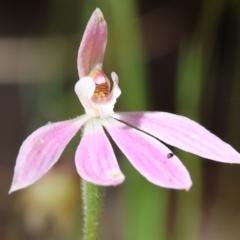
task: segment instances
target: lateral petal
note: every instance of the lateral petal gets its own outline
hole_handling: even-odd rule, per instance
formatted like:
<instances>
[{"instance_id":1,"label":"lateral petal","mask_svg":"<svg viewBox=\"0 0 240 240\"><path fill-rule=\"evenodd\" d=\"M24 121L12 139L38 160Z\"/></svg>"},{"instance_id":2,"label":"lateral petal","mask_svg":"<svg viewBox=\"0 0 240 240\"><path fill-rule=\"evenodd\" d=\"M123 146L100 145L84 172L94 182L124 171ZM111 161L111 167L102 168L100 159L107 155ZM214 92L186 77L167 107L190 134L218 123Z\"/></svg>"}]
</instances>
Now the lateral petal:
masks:
<instances>
[{"instance_id":1,"label":"lateral petal","mask_svg":"<svg viewBox=\"0 0 240 240\"><path fill-rule=\"evenodd\" d=\"M14 172L14 176L11 188L9 193L26 187L32 184L40 178L56 163L66 146L72 138L79 130L82 125L86 122L89 117L86 115L81 116L72 120L64 121L46 125L38 129L29 136L23 143L20 149L17 159Z\"/></svg>"},{"instance_id":2,"label":"lateral petal","mask_svg":"<svg viewBox=\"0 0 240 240\"><path fill-rule=\"evenodd\" d=\"M105 133L101 124L100 119L96 118L92 118L86 123L81 141L77 149L75 157L75 161L78 173L85 180L98 185L107 186L111 185L115 186L123 182L125 178L120 169L119 168L116 158L111 145Z\"/></svg>"},{"instance_id":3,"label":"lateral petal","mask_svg":"<svg viewBox=\"0 0 240 240\"><path fill-rule=\"evenodd\" d=\"M97 116L99 116L99 110L95 108L92 98L95 88L96 87L94 82L92 78L90 77L82 77L75 85L75 91L80 101L84 108L86 113L94 117Z\"/></svg>"},{"instance_id":4,"label":"lateral petal","mask_svg":"<svg viewBox=\"0 0 240 240\"><path fill-rule=\"evenodd\" d=\"M129 113L118 113L113 116L118 119L134 126L144 131L165 142L170 145L174 146L188 152L201 156L201 157L221 162L232 163L240 163L240 154L236 150L196 122L185 117L169 113L163 112L137 112Z\"/></svg>"},{"instance_id":5,"label":"lateral petal","mask_svg":"<svg viewBox=\"0 0 240 240\"><path fill-rule=\"evenodd\" d=\"M168 188L180 189L184 189L188 190L191 186L192 182L188 172L184 165L181 162L168 148L154 138L142 132L128 126L112 118L110 119L102 119L102 123L118 146L126 156L135 168L145 177L151 182L157 185Z\"/></svg>"},{"instance_id":6,"label":"lateral petal","mask_svg":"<svg viewBox=\"0 0 240 240\"><path fill-rule=\"evenodd\" d=\"M107 24L100 9L97 8L93 13L87 25L80 45L78 55L78 69L79 77L81 78L88 75L92 69L96 68L101 69L102 69L102 64L106 46L107 40L108 31L107 30Z\"/></svg>"}]
</instances>

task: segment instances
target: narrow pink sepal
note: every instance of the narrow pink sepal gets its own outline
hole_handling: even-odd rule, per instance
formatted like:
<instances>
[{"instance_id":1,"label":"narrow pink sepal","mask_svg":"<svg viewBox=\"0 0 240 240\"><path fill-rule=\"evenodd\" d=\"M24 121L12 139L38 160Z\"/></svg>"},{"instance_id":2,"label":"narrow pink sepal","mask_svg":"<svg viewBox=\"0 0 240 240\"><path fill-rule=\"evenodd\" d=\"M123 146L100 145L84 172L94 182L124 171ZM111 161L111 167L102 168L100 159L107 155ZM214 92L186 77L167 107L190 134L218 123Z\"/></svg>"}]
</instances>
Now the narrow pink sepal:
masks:
<instances>
[{"instance_id":1,"label":"narrow pink sepal","mask_svg":"<svg viewBox=\"0 0 240 240\"><path fill-rule=\"evenodd\" d=\"M56 163L66 146L72 138L79 130L80 128L88 118L87 114L83 116L72 120L64 121L46 125L38 129L29 136L23 143L20 149L17 159L14 172L14 176L12 184L9 193L26 187L32 184L40 178Z\"/></svg>"},{"instance_id":2,"label":"narrow pink sepal","mask_svg":"<svg viewBox=\"0 0 240 240\"><path fill-rule=\"evenodd\" d=\"M92 118L86 123L83 135L79 145L76 152L75 159L76 167L79 174L83 179L97 185L107 186L111 185L115 186L123 182L125 178L120 169L119 168L116 158L111 145L104 131L99 118Z\"/></svg>"},{"instance_id":3,"label":"narrow pink sepal","mask_svg":"<svg viewBox=\"0 0 240 240\"><path fill-rule=\"evenodd\" d=\"M165 142L170 145L174 146L188 152L201 156L201 157L221 162L232 163L240 163L240 154L228 144L224 142L219 138L215 135L210 132L202 126L196 122L189 119L185 117L169 113L161 112L139 112L131 113L125 112L127 113L117 113L114 117L134 126L144 131Z\"/></svg>"},{"instance_id":4,"label":"narrow pink sepal","mask_svg":"<svg viewBox=\"0 0 240 240\"><path fill-rule=\"evenodd\" d=\"M96 68L101 69L102 69L103 57L104 57L105 49L107 41L107 34L108 36L107 26L106 22L100 9L97 8L93 13L87 25L80 45L78 55L78 67L79 77L81 78L88 75L92 69Z\"/></svg>"},{"instance_id":5,"label":"narrow pink sepal","mask_svg":"<svg viewBox=\"0 0 240 240\"><path fill-rule=\"evenodd\" d=\"M184 189L188 190L191 186L192 182L189 174L186 168L181 162L175 155L171 155L168 157L171 152L168 148L154 138L142 132L128 126L114 119L103 119L102 121L105 128L106 128L110 135L135 168L147 179L151 182L157 185L164 187L178 189Z\"/></svg>"}]
</instances>

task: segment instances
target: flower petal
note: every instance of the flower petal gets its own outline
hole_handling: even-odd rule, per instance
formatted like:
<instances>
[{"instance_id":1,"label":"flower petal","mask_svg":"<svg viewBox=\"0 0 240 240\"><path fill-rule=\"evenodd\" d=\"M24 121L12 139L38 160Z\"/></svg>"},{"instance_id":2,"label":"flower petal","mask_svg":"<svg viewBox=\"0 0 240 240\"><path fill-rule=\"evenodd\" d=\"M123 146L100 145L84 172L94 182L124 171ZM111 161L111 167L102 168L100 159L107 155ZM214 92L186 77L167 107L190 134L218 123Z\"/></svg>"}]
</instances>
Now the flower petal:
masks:
<instances>
[{"instance_id":1,"label":"flower petal","mask_svg":"<svg viewBox=\"0 0 240 240\"><path fill-rule=\"evenodd\" d=\"M134 126L144 131L165 142L170 145L174 146L183 150L200 156L206 158L221 162L234 163L240 163L240 154L228 144L224 142L219 138L197 123L185 117L169 113L161 112L136 112L134 113L120 113L113 115L118 119Z\"/></svg>"},{"instance_id":2,"label":"flower petal","mask_svg":"<svg viewBox=\"0 0 240 240\"><path fill-rule=\"evenodd\" d=\"M84 132L80 143L77 149L75 157L75 161L78 173L85 180L98 185L108 186L109 185L117 185L123 182L125 177L124 176L119 168L118 164L111 145L105 133L101 124L100 119L94 118L88 121L85 126Z\"/></svg>"},{"instance_id":3,"label":"flower petal","mask_svg":"<svg viewBox=\"0 0 240 240\"><path fill-rule=\"evenodd\" d=\"M102 69L102 64L106 45L107 41L107 34L108 36L107 26L106 22L100 9L97 8L93 13L87 25L80 45L78 55L78 67L79 77L81 78L88 75L92 69L96 68L101 69Z\"/></svg>"},{"instance_id":4,"label":"flower petal","mask_svg":"<svg viewBox=\"0 0 240 240\"><path fill-rule=\"evenodd\" d=\"M116 99L121 95L121 90L118 85L119 81L119 79L116 73L114 72L112 72L111 75L113 82L113 86L112 91L111 91L114 97L116 103Z\"/></svg>"},{"instance_id":5,"label":"flower petal","mask_svg":"<svg viewBox=\"0 0 240 240\"><path fill-rule=\"evenodd\" d=\"M110 119L102 119L102 123L118 146L123 152L135 168L145 177L151 182L157 185L164 187L178 189L184 189L188 190L192 183L188 172L184 166L178 158L165 146L154 138L142 132L128 126L112 118Z\"/></svg>"},{"instance_id":6,"label":"flower petal","mask_svg":"<svg viewBox=\"0 0 240 240\"><path fill-rule=\"evenodd\" d=\"M90 77L83 77L76 83L75 87L75 91L80 101L84 108L86 113L94 117L97 116L99 116L99 111L93 105L92 97L96 86L92 78Z\"/></svg>"},{"instance_id":7,"label":"flower petal","mask_svg":"<svg viewBox=\"0 0 240 240\"><path fill-rule=\"evenodd\" d=\"M72 138L79 130L82 125L86 122L89 117L86 115L81 116L72 120L64 121L46 125L38 129L29 136L23 143L21 147L17 158L14 175L13 182L9 193L24 188L32 184L40 178L56 163L66 146Z\"/></svg>"}]
</instances>

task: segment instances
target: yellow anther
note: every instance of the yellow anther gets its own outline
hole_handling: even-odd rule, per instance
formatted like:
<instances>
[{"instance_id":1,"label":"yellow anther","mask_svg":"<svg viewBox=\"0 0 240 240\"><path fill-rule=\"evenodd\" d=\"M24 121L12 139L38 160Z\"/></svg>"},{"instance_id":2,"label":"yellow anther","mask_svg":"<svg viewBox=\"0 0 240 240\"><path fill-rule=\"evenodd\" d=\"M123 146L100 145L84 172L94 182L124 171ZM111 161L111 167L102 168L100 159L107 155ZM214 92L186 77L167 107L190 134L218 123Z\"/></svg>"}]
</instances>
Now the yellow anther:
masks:
<instances>
[{"instance_id":1,"label":"yellow anther","mask_svg":"<svg viewBox=\"0 0 240 240\"><path fill-rule=\"evenodd\" d=\"M92 95L92 100L95 101L99 102L104 101L106 100L110 92L110 82L109 80L102 70L97 69L93 69L90 73L89 76L93 78L94 81L96 86L94 92L93 97Z\"/></svg>"}]
</instances>

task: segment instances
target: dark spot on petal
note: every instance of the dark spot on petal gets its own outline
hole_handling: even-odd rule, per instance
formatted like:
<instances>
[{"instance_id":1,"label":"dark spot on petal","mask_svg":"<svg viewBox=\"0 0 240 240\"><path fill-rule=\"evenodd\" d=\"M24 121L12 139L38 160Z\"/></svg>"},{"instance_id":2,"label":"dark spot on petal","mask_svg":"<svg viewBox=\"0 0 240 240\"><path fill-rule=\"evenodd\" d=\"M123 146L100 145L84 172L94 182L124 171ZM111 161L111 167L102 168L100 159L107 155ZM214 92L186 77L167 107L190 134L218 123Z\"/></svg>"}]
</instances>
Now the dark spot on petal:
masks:
<instances>
[{"instance_id":1,"label":"dark spot on petal","mask_svg":"<svg viewBox=\"0 0 240 240\"><path fill-rule=\"evenodd\" d=\"M167 158L171 158L175 155L173 153L169 153L167 156Z\"/></svg>"}]
</instances>

